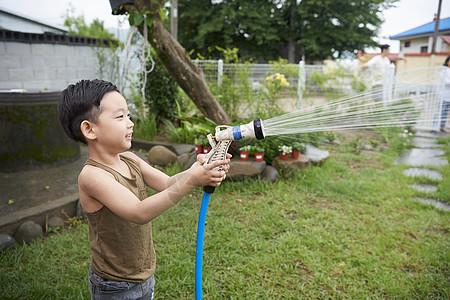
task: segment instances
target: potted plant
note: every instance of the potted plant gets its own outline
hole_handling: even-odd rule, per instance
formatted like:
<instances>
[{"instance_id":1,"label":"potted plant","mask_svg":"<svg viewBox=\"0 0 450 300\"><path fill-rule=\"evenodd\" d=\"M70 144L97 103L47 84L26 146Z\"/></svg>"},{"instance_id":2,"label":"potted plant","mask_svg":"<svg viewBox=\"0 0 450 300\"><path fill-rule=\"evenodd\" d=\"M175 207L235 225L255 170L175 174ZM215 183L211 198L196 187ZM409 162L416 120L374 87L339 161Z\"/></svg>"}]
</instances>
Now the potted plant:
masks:
<instances>
[{"instance_id":1,"label":"potted plant","mask_svg":"<svg viewBox=\"0 0 450 300\"><path fill-rule=\"evenodd\" d=\"M300 153L304 151L306 146L305 145L304 143L296 142L292 144L292 157L296 159L299 158Z\"/></svg>"},{"instance_id":2,"label":"potted plant","mask_svg":"<svg viewBox=\"0 0 450 300\"><path fill-rule=\"evenodd\" d=\"M278 148L280 152L280 156L281 160L287 160L289 158L289 154L292 153L292 148L291 146L283 145L281 146L278 147Z\"/></svg>"},{"instance_id":3,"label":"potted plant","mask_svg":"<svg viewBox=\"0 0 450 300\"><path fill-rule=\"evenodd\" d=\"M199 138L196 138L194 142L195 144L195 150L196 154L200 154L203 153L203 139Z\"/></svg>"},{"instance_id":4,"label":"potted plant","mask_svg":"<svg viewBox=\"0 0 450 300\"><path fill-rule=\"evenodd\" d=\"M264 152L265 152L264 148L263 148L256 146L254 150L255 152L255 161L258 162L262 162L264 158Z\"/></svg>"},{"instance_id":5,"label":"potted plant","mask_svg":"<svg viewBox=\"0 0 450 300\"><path fill-rule=\"evenodd\" d=\"M251 145L245 145L247 146L240 147L240 160L248 160L249 156L249 153L251 149Z\"/></svg>"}]
</instances>

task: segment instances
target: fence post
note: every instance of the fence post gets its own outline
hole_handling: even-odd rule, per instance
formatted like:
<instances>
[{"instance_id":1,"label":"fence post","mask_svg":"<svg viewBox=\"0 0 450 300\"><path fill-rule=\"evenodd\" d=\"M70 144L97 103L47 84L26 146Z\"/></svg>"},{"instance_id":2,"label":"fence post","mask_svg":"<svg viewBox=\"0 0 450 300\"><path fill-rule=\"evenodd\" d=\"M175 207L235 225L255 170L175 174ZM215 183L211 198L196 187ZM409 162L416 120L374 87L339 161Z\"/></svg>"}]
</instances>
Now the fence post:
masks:
<instances>
[{"instance_id":1,"label":"fence post","mask_svg":"<svg viewBox=\"0 0 450 300\"><path fill-rule=\"evenodd\" d=\"M298 75L298 91L297 89L298 99L297 108L300 112L301 108L301 105L303 97L303 91L306 87L306 73L304 60L299 62Z\"/></svg>"},{"instance_id":2,"label":"fence post","mask_svg":"<svg viewBox=\"0 0 450 300\"><path fill-rule=\"evenodd\" d=\"M218 61L218 76L217 74L218 78L217 77L218 84L218 89L220 90L222 84L223 68L223 61L224 60L220 59Z\"/></svg>"},{"instance_id":3,"label":"fence post","mask_svg":"<svg viewBox=\"0 0 450 300\"><path fill-rule=\"evenodd\" d=\"M444 97L445 85L445 76L444 69L447 67L442 67L442 69L439 74L439 77L437 87L436 86L437 91L436 95L437 111L437 122L433 122L432 128L437 131L439 131L440 127L440 123L442 122L442 113Z\"/></svg>"},{"instance_id":4,"label":"fence post","mask_svg":"<svg viewBox=\"0 0 450 300\"><path fill-rule=\"evenodd\" d=\"M389 64L389 65L386 69L383 85L383 102L385 106L389 101L391 101L392 100L392 96L394 84L395 76L395 65L393 64Z\"/></svg>"}]
</instances>

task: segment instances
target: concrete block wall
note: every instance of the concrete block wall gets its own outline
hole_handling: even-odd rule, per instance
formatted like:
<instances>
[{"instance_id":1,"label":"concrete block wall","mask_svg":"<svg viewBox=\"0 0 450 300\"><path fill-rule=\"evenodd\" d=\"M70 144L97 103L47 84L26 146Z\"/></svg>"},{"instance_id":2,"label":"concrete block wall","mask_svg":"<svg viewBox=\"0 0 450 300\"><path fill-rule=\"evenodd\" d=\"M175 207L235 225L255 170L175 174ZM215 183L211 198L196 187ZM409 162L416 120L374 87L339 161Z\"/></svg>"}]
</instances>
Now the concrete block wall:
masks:
<instances>
[{"instance_id":1,"label":"concrete block wall","mask_svg":"<svg viewBox=\"0 0 450 300\"><path fill-rule=\"evenodd\" d=\"M31 91L48 90L62 90L70 84L78 81L82 79L93 79L98 77L98 60L95 51L96 48L89 45L73 45L45 43L32 43L8 41L0 41L0 90L11 89L23 89Z\"/></svg>"},{"instance_id":2,"label":"concrete block wall","mask_svg":"<svg viewBox=\"0 0 450 300\"><path fill-rule=\"evenodd\" d=\"M0 90L23 89L33 92L44 90L56 91L64 89L69 84L74 83L82 79L89 79L98 78L98 61L96 53L101 47L108 47L116 42L112 40L83 37L47 32L43 34L13 31L0 29Z\"/></svg>"}]
</instances>

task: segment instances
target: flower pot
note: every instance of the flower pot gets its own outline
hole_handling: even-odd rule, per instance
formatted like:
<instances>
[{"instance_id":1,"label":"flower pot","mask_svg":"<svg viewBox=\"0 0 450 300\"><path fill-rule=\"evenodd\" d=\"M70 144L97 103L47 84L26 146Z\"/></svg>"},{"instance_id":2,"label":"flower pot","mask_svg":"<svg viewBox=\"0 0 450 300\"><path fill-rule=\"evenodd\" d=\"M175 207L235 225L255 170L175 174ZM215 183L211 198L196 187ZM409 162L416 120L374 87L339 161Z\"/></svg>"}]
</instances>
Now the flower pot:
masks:
<instances>
[{"instance_id":1,"label":"flower pot","mask_svg":"<svg viewBox=\"0 0 450 300\"><path fill-rule=\"evenodd\" d=\"M204 146L203 149L203 153L206 154L210 152L212 148L210 147Z\"/></svg>"},{"instance_id":2,"label":"flower pot","mask_svg":"<svg viewBox=\"0 0 450 300\"><path fill-rule=\"evenodd\" d=\"M264 153L255 152L255 161L258 162L262 162L264 157Z\"/></svg>"},{"instance_id":3,"label":"flower pot","mask_svg":"<svg viewBox=\"0 0 450 300\"><path fill-rule=\"evenodd\" d=\"M195 145L195 150L196 154L199 154L203 153L203 146L201 145Z\"/></svg>"},{"instance_id":4,"label":"flower pot","mask_svg":"<svg viewBox=\"0 0 450 300\"><path fill-rule=\"evenodd\" d=\"M289 153L286 153L280 152L280 156L281 160L288 160L289 158Z\"/></svg>"},{"instance_id":5,"label":"flower pot","mask_svg":"<svg viewBox=\"0 0 450 300\"><path fill-rule=\"evenodd\" d=\"M249 156L249 151L240 151L240 160L248 160Z\"/></svg>"},{"instance_id":6,"label":"flower pot","mask_svg":"<svg viewBox=\"0 0 450 300\"><path fill-rule=\"evenodd\" d=\"M293 150L292 153L292 158L296 159L299 158L300 152L299 150Z\"/></svg>"}]
</instances>

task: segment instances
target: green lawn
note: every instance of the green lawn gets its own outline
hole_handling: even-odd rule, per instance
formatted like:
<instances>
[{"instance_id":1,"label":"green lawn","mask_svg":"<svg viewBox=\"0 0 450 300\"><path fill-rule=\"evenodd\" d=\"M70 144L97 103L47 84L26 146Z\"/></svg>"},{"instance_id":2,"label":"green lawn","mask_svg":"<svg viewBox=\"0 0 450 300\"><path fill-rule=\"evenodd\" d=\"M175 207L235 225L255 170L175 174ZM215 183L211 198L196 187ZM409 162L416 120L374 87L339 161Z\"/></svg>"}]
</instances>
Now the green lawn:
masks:
<instances>
[{"instance_id":1,"label":"green lawn","mask_svg":"<svg viewBox=\"0 0 450 300\"><path fill-rule=\"evenodd\" d=\"M205 234L203 273L203 295L206 299L450 299L450 253L449 249L450 213L413 201L410 197L420 195L406 186L413 181L401 172L408 166L394 165L395 153L388 151L382 153L364 151L354 155L344 143L339 146L322 146L332 152L325 164L294 174L286 174L273 184L259 181L226 182L212 195L209 206ZM88 225L82 224L76 228L51 235L28 246L22 246L0 253L0 299L89 299L87 276L89 264ZM192 299L194 295L194 274L197 219L202 193L198 188L176 206L154 221L154 236L157 255L155 299ZM450 184L450 166L437 168L444 174L444 180L438 182L437 198L450 203L450 194L445 192ZM449 154L449 141L443 142Z\"/></svg>"}]
</instances>

